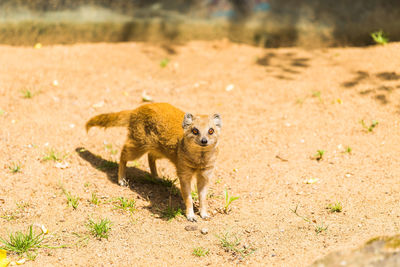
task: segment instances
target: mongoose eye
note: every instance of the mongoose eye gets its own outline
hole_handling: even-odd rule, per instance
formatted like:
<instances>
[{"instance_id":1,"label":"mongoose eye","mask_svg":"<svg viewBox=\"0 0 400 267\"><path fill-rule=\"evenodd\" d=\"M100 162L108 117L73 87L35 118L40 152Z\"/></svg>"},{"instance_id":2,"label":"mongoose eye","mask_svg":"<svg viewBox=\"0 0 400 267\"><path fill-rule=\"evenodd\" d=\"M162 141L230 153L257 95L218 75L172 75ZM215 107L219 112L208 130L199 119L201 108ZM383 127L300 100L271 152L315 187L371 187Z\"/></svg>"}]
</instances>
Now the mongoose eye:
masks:
<instances>
[{"instance_id":1,"label":"mongoose eye","mask_svg":"<svg viewBox=\"0 0 400 267\"><path fill-rule=\"evenodd\" d=\"M214 129L212 128L211 127L208 131L208 132L211 136L214 132Z\"/></svg>"},{"instance_id":2,"label":"mongoose eye","mask_svg":"<svg viewBox=\"0 0 400 267\"><path fill-rule=\"evenodd\" d=\"M192 132L194 135L198 135L199 134L199 130L197 128L193 128L192 131Z\"/></svg>"}]
</instances>

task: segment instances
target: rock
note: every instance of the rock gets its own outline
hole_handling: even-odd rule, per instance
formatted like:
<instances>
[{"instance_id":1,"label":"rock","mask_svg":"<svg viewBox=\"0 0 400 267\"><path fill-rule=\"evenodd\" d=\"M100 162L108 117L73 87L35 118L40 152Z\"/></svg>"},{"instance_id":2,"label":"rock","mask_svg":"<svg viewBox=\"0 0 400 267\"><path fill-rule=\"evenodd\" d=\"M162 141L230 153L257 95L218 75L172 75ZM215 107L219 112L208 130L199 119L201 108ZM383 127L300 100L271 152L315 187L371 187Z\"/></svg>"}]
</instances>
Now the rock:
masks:
<instances>
[{"instance_id":1,"label":"rock","mask_svg":"<svg viewBox=\"0 0 400 267\"><path fill-rule=\"evenodd\" d=\"M195 231L199 228L195 225L188 225L183 228L187 231Z\"/></svg>"},{"instance_id":2,"label":"rock","mask_svg":"<svg viewBox=\"0 0 400 267\"><path fill-rule=\"evenodd\" d=\"M202 234L204 235L208 234L208 229L206 228L202 228L201 231Z\"/></svg>"},{"instance_id":3,"label":"rock","mask_svg":"<svg viewBox=\"0 0 400 267\"><path fill-rule=\"evenodd\" d=\"M331 253L313 263L310 267L322 267L345 266L352 266L356 267L369 266L374 266L391 267L400 266L400 235L393 236L385 236L373 238L357 249L353 250L344 250Z\"/></svg>"}]
</instances>

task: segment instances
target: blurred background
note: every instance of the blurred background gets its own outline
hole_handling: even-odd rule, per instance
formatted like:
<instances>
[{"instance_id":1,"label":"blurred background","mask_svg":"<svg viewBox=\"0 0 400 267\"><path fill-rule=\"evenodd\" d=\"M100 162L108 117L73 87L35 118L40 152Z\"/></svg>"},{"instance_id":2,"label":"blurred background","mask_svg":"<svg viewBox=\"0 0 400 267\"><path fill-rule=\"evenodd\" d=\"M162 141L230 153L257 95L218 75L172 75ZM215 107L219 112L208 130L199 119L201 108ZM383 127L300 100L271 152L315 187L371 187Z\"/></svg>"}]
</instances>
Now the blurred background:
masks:
<instances>
[{"instance_id":1,"label":"blurred background","mask_svg":"<svg viewBox=\"0 0 400 267\"><path fill-rule=\"evenodd\" d=\"M0 43L16 45L32 45L38 42L45 44L87 42L164 41L179 43L191 40L206 40L226 38L232 41L266 47L291 46L309 46L313 47L330 46L364 45L373 44L370 33L382 29L392 41L400 40L400 0L324 0L246 0L167 0L163 1L147 0L0 0Z\"/></svg>"}]
</instances>

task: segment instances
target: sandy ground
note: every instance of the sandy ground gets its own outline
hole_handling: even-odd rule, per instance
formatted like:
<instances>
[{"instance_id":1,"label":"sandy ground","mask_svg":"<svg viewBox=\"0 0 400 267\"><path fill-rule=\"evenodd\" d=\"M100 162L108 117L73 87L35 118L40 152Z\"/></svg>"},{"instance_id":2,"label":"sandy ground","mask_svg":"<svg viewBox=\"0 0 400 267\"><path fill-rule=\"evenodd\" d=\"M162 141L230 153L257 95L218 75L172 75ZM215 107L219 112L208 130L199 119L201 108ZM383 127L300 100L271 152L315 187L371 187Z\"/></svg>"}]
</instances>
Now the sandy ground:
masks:
<instances>
[{"instance_id":1,"label":"sandy ground","mask_svg":"<svg viewBox=\"0 0 400 267\"><path fill-rule=\"evenodd\" d=\"M28 261L25 266L216 266L240 264L278 266L306 266L327 253L340 249L350 249L377 235L399 233L400 216L399 195L400 160L399 155L400 43L378 47L305 50L298 48L264 49L218 41L214 42L192 42L178 46L157 46L140 43L106 44L83 44L68 46L52 46L40 48L0 46L0 175L0 236L4 238L12 231L24 231L33 223L44 224L49 230L45 243L51 246L68 245L61 249L40 248L35 261ZM105 160L118 160L118 154L125 139L126 129L114 128L104 131L96 128L86 134L84 124L91 116L101 113L134 108L141 104L144 89L156 102L167 102L194 113L220 112L224 122L217 168L210 189L209 205L213 215L210 221L187 222L183 216L169 221L161 216L167 205L184 208L181 198L164 185L147 183L143 178L149 171L145 157L131 164L128 173L130 188L117 186L115 164L106 164ZM90 217L95 219L108 218L113 222L108 239L99 240L91 236L86 225ZM240 238L238 249L256 250L246 258L221 248L219 237L227 232ZM118 196L136 200L136 210L132 213L114 208ZM223 192L226 187L232 196L239 196L228 215L217 211L224 205ZM54 162L42 160L51 148L57 151L69 165L64 170ZM164 177L177 178L171 163L162 161L159 168ZM76 210L69 206L62 188L81 199ZM341 213L331 213L326 207L339 200L343 208ZM208 256L198 257L191 254L197 246L210 250ZM369 126L373 119L380 123L369 133L361 124L361 119ZM320 162L313 158L318 149L326 151ZM100 205L90 204L93 191L100 198ZM12 173L9 169L14 163L21 167L20 172ZM317 235L314 227L323 225L329 227ZM164 58L171 60L163 69L159 63ZM197 225L196 231L184 230L187 225ZM209 228L207 236L200 233L201 228ZM292 212L297 207L297 214L311 220L306 221ZM32 98L24 98L26 90L32 93ZM17 255L9 254L10 259L17 259ZM344 152L351 146L351 153Z\"/></svg>"}]
</instances>

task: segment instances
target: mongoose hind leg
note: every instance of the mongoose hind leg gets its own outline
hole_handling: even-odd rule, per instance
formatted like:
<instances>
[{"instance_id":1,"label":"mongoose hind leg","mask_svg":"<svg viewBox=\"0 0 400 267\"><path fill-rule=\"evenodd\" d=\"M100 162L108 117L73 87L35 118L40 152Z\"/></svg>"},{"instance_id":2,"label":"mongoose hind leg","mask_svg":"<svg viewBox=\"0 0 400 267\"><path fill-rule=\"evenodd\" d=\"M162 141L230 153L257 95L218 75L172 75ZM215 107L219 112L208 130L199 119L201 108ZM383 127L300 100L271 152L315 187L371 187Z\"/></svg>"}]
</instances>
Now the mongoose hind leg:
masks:
<instances>
[{"instance_id":1,"label":"mongoose hind leg","mask_svg":"<svg viewBox=\"0 0 400 267\"><path fill-rule=\"evenodd\" d=\"M158 159L158 157L152 153L150 151L148 154L148 161L151 172L151 174L153 178L157 178L158 176L156 164L156 159Z\"/></svg>"},{"instance_id":2,"label":"mongoose hind leg","mask_svg":"<svg viewBox=\"0 0 400 267\"><path fill-rule=\"evenodd\" d=\"M123 147L121 153L119 166L118 175L118 184L122 186L126 186L128 185L126 179L126 165L128 161L131 161L136 159L143 155L145 152L139 147L134 145L130 143L126 143Z\"/></svg>"}]
</instances>

